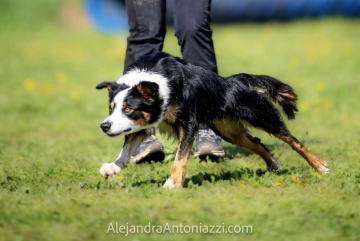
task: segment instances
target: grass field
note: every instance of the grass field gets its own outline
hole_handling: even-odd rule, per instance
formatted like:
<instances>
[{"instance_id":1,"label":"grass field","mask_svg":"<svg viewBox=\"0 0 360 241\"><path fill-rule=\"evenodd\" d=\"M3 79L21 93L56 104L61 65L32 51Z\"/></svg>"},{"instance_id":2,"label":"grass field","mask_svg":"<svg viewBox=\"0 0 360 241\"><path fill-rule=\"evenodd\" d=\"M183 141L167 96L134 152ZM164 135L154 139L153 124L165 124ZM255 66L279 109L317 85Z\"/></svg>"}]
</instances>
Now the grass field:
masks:
<instances>
[{"instance_id":1,"label":"grass field","mask_svg":"<svg viewBox=\"0 0 360 241\"><path fill-rule=\"evenodd\" d=\"M101 133L99 126L108 113L106 91L97 91L94 86L104 79L113 80L122 74L127 34L105 36L80 24L73 24L61 20L62 2L38 0L34 3L23 1L3 1L0 5L0 203L0 240L124 240L124 234L106 233L110 222L126 225L146 225L150 222L154 225L225 225L252 225L253 234L131 234L127 240L216 240L220 239L235 240L359 240L360 206L359 120L360 70L359 19L332 18L321 20L304 20L287 23L213 25L214 39L220 74L224 76L242 72L271 75L293 86L299 96L299 113L296 120L287 123L292 133L312 151L326 160L332 169L328 175L317 173L297 154L284 143L261 132L253 130L254 135L259 137L271 147L280 164L280 172L267 174L264 162L246 150L224 143L227 157L219 162L189 160L185 188L165 190L160 187L169 175L177 143L160 136L167 155L164 163L131 165L119 175L106 181L99 175L98 170L102 163L113 161L119 153L123 140L108 138ZM164 51L181 56L173 29L169 27Z\"/></svg>"}]
</instances>

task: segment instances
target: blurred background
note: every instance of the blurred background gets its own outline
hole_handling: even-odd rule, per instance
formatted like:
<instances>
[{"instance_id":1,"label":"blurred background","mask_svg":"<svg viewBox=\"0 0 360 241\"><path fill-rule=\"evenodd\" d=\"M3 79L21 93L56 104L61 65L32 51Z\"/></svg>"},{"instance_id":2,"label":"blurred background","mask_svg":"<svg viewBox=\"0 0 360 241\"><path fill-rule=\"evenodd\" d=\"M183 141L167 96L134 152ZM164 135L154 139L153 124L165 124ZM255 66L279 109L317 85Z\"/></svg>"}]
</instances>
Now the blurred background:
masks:
<instances>
[{"instance_id":1,"label":"blurred background","mask_svg":"<svg viewBox=\"0 0 360 241\"><path fill-rule=\"evenodd\" d=\"M5 132L14 137L16 132L32 136L32 132L22 133L22 129L33 125L38 129L39 122L48 128L44 128L38 132L67 134L79 138L86 138L90 130L98 129L98 124L107 113L105 93L97 92L94 87L99 82L105 80L115 80L122 74L128 33L125 7L123 0L54 0L50 1L44 0L25 1L17 0L1 0L0 5L0 46L1 50L0 71L1 87L0 106L2 113L7 113L8 117L3 119ZM316 123L320 123L319 114L330 115L330 109L336 107L337 116L325 120L335 125L338 118L349 119L351 109L348 103L354 103L356 99L359 74L359 50L360 30L359 26L360 0L278 0L274 1L260 0L213 0L212 8L213 24L213 37L220 75L226 76L241 72L271 75L293 86L299 95L299 118L306 115ZM180 49L177 43L172 25L172 11L173 1L169 0L167 5L168 25L164 48L166 52L181 57ZM69 117L78 118L82 122L82 129L66 121ZM6 128L6 123L16 123L18 128ZM48 118L57 118L57 123L47 123ZM29 117L35 120L30 123L21 121Z\"/></svg>"},{"instance_id":2,"label":"blurred background","mask_svg":"<svg viewBox=\"0 0 360 241\"><path fill-rule=\"evenodd\" d=\"M212 0L212 23L248 22L287 21L303 18L321 18L333 15L337 15L345 17L353 17L360 16L360 1L356 0L277 0L273 1L263 0ZM99 30L105 32L112 33L124 31L128 31L126 7L125 0L86 0L85 3L87 13L93 25ZM173 24L173 10L174 0L167 0L167 13L166 20L169 25Z\"/></svg>"}]
</instances>

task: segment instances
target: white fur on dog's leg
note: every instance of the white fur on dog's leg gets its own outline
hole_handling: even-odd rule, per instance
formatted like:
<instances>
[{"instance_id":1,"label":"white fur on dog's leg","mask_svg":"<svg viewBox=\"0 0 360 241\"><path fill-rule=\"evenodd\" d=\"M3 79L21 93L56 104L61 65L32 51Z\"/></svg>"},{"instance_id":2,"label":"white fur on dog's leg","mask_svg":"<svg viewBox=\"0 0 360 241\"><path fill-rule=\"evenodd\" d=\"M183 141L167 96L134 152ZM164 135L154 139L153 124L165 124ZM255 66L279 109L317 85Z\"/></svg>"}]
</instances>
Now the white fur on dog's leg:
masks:
<instances>
[{"instance_id":1,"label":"white fur on dog's leg","mask_svg":"<svg viewBox=\"0 0 360 241\"><path fill-rule=\"evenodd\" d=\"M174 180L170 178L168 178L162 187L165 188L170 188L168 189L173 188L175 187Z\"/></svg>"},{"instance_id":2,"label":"white fur on dog's leg","mask_svg":"<svg viewBox=\"0 0 360 241\"><path fill-rule=\"evenodd\" d=\"M273 161L271 165L269 166L267 166L267 171L271 172L275 170L278 170L279 166L278 162L276 158L273 158Z\"/></svg>"},{"instance_id":3,"label":"white fur on dog's leg","mask_svg":"<svg viewBox=\"0 0 360 241\"><path fill-rule=\"evenodd\" d=\"M325 161L325 165L321 165L318 169L318 171L324 173L324 174L328 174L330 170L330 169L327 163Z\"/></svg>"},{"instance_id":4,"label":"white fur on dog's leg","mask_svg":"<svg viewBox=\"0 0 360 241\"><path fill-rule=\"evenodd\" d=\"M111 176L115 174L118 174L121 170L121 168L114 163L103 163L99 171L102 176L106 177Z\"/></svg>"}]
</instances>

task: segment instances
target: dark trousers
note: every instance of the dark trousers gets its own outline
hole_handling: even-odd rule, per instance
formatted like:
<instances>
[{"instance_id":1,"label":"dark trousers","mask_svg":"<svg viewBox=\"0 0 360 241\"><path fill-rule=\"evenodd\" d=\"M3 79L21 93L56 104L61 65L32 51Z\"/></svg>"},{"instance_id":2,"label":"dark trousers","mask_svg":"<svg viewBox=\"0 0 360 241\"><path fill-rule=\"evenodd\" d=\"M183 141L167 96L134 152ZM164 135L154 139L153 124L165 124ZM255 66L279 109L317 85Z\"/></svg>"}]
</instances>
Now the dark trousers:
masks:
<instances>
[{"instance_id":1,"label":"dark trousers","mask_svg":"<svg viewBox=\"0 0 360 241\"><path fill-rule=\"evenodd\" d=\"M184 60L192 64L204 67L217 73L217 67L212 38L212 31L210 27L211 18L210 14L211 8L211 0L174 0L174 18L175 34L178 38L178 42L181 47L181 52ZM127 70L127 67L141 56L151 54L157 51L162 51L166 30L165 24L166 0L126 0L126 5L128 17L128 21L130 28L130 36L127 41L127 48L125 61L124 72Z\"/></svg>"}]
</instances>

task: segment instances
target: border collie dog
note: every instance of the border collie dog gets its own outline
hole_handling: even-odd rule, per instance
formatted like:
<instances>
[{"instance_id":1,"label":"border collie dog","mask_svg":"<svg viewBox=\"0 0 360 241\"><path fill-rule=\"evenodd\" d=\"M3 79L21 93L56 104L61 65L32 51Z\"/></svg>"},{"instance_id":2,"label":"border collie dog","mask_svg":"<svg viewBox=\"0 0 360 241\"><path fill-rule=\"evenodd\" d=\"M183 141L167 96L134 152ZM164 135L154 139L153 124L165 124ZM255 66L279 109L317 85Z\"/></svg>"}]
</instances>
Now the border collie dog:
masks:
<instances>
[{"instance_id":1,"label":"border collie dog","mask_svg":"<svg viewBox=\"0 0 360 241\"><path fill-rule=\"evenodd\" d=\"M309 163L316 170L327 173L329 170L328 165L324 160L308 151L288 130L279 112L271 102L278 102L289 119L295 118L297 96L293 91L291 87L271 77L262 75L238 74L225 78L201 67L195 66L163 52L158 52L152 55L142 57L131 65L123 76L114 82L103 82L97 85L97 89L107 88L109 92L109 115L101 124L101 128L108 136L112 137L125 135L125 143L117 159L111 163L103 163L99 173L105 177L118 173L128 165L131 156L137 148L147 137L145 130L150 127L158 127L160 132L164 132L171 136L177 137L179 141L177 153L173 162L171 175L162 187L168 188L181 187L185 178L186 166L199 124L205 124L224 140L238 146L244 147L263 158L269 171L278 169L278 163L265 145L261 143L259 138L252 136L249 132L249 127L259 128L287 143Z\"/></svg>"}]
</instances>

